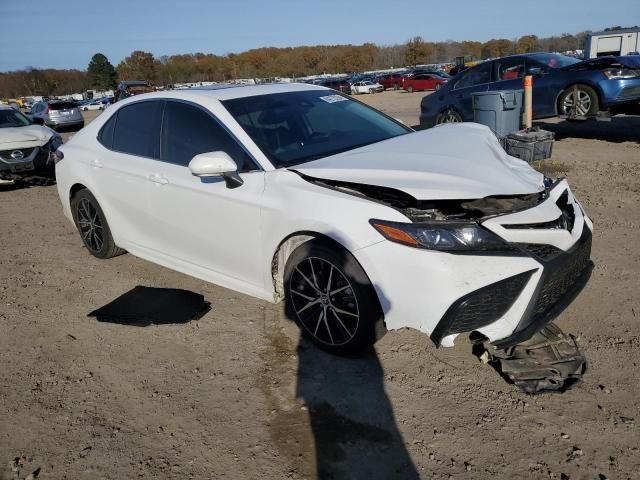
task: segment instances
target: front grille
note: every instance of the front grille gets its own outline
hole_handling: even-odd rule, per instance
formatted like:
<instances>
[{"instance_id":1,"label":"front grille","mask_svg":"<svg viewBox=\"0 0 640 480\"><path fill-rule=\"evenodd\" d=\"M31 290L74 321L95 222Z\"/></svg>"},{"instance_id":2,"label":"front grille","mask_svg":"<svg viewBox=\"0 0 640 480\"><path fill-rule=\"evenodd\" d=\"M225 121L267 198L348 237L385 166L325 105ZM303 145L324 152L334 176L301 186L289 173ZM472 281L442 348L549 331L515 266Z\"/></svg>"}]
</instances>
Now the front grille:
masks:
<instances>
[{"instance_id":1,"label":"front grille","mask_svg":"<svg viewBox=\"0 0 640 480\"><path fill-rule=\"evenodd\" d=\"M38 147L31 148L19 148L7 150L0 150L0 157L8 161L16 161L18 162L26 159L32 154L33 150ZM13 159L11 156L12 153L18 151L22 151L22 159Z\"/></svg>"},{"instance_id":2,"label":"front grille","mask_svg":"<svg viewBox=\"0 0 640 480\"><path fill-rule=\"evenodd\" d=\"M563 258L558 265L548 267L551 271L544 280L534 307L534 314L537 315L547 313L571 288L584 271L588 265L590 260L591 244L591 237L573 252L566 254L566 258Z\"/></svg>"},{"instance_id":3,"label":"front grille","mask_svg":"<svg viewBox=\"0 0 640 480\"><path fill-rule=\"evenodd\" d=\"M473 292L465 298L455 307L452 313L453 317L451 324L447 330L446 334L469 332L490 324L502 317L514 303L529 279L533 272L529 271L506 279Z\"/></svg>"},{"instance_id":4,"label":"front grille","mask_svg":"<svg viewBox=\"0 0 640 480\"><path fill-rule=\"evenodd\" d=\"M545 261L551 260L564 252L560 249L551 245L543 244L520 244L525 250L536 257Z\"/></svg>"}]
</instances>

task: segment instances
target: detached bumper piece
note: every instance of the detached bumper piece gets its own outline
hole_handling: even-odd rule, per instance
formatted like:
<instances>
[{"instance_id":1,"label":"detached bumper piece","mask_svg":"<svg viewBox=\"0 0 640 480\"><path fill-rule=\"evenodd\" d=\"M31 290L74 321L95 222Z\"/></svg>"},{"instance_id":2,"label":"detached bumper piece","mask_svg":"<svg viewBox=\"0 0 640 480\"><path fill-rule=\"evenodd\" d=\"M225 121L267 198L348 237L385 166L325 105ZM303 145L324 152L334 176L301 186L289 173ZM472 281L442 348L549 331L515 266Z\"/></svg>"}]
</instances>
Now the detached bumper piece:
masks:
<instances>
[{"instance_id":1,"label":"detached bumper piece","mask_svg":"<svg viewBox=\"0 0 640 480\"><path fill-rule=\"evenodd\" d=\"M487 342L476 346L475 352L482 361L489 364L505 378L525 392L531 394L551 391L562 392L578 384L583 374L586 370L586 359L584 355L579 349L573 336L565 334L555 324L549 324L527 341L512 347L503 350L499 349Z\"/></svg>"}]
</instances>

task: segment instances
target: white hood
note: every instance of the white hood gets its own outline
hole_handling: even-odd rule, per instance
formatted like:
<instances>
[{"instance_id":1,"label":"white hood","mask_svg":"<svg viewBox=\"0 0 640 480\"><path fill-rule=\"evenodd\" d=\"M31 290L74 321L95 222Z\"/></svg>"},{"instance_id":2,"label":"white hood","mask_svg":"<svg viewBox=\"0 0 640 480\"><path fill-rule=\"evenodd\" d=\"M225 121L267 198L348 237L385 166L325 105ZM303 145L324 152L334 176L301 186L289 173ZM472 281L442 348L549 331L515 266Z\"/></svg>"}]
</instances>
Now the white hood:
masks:
<instances>
[{"instance_id":1,"label":"white hood","mask_svg":"<svg viewBox=\"0 0 640 480\"><path fill-rule=\"evenodd\" d=\"M387 187L403 191L420 200L459 199L474 199L498 195L517 195L538 192L544 189L543 175L531 168L526 162L509 156L500 145L496 137L487 127L473 123L444 125L424 131L412 133L300 165L292 168L301 173L316 178Z\"/></svg>"},{"instance_id":2,"label":"white hood","mask_svg":"<svg viewBox=\"0 0 640 480\"><path fill-rule=\"evenodd\" d=\"M30 148L45 145L51 137L55 135L54 131L47 127L38 125L28 125L30 126L0 128L0 150L7 150L21 148Z\"/></svg>"}]
</instances>

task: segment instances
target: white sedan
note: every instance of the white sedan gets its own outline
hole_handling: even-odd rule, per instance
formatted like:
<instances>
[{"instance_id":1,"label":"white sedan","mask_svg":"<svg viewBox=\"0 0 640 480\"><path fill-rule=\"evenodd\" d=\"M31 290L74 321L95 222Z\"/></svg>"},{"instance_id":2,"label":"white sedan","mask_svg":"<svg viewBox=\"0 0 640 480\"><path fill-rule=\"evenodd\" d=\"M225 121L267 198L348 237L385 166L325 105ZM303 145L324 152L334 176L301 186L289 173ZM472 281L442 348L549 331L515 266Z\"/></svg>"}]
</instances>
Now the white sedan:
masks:
<instances>
[{"instance_id":1,"label":"white sedan","mask_svg":"<svg viewBox=\"0 0 640 480\"><path fill-rule=\"evenodd\" d=\"M378 111L323 87L303 83L159 92L136 96L115 104L59 149L56 166L57 186L64 213L77 228L89 253L103 259L127 252L170 268L273 303L285 300L288 313L315 344L340 355L366 349L385 331L410 327L426 333L438 345L451 346L456 335L472 333L499 346L514 345L541 329L577 294L589 275L592 224L564 180L552 182L523 162L507 155L489 129L473 123L448 125L417 133Z\"/></svg>"},{"instance_id":2,"label":"white sedan","mask_svg":"<svg viewBox=\"0 0 640 480\"><path fill-rule=\"evenodd\" d=\"M351 94L371 94L378 93L384 91L384 87L380 84L369 81L361 81L355 83L351 85Z\"/></svg>"}]
</instances>

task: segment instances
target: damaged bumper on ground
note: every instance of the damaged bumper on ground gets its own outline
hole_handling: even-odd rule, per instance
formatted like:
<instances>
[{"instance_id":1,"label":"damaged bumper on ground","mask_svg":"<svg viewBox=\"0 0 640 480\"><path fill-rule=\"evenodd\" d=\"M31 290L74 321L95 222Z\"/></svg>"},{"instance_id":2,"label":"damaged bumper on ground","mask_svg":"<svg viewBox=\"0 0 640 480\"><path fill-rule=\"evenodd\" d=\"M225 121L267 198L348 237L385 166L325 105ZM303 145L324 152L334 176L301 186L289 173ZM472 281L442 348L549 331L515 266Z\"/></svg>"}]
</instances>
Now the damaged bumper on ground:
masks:
<instances>
[{"instance_id":1,"label":"damaged bumper on ground","mask_svg":"<svg viewBox=\"0 0 640 480\"><path fill-rule=\"evenodd\" d=\"M484 252L454 253L412 248L390 242L382 242L354 252L369 275L380 299L388 329L411 327L427 333L437 345L452 346L456 336L473 332L502 349L527 340L552 320L576 297L588 279L593 265L590 259L592 223L572 194L566 181L561 179L535 198L520 197L516 212L499 213L502 200L481 204L477 201L465 202L467 211L476 208L484 212L477 222L504 240L513 249L503 252L490 251Z\"/></svg>"}]
</instances>

